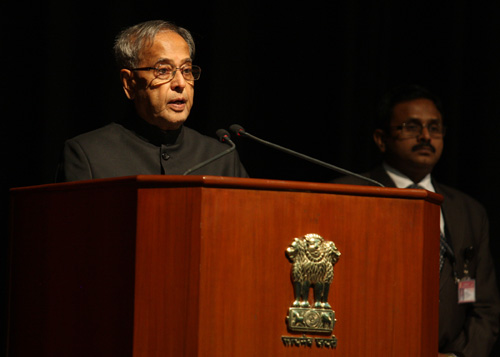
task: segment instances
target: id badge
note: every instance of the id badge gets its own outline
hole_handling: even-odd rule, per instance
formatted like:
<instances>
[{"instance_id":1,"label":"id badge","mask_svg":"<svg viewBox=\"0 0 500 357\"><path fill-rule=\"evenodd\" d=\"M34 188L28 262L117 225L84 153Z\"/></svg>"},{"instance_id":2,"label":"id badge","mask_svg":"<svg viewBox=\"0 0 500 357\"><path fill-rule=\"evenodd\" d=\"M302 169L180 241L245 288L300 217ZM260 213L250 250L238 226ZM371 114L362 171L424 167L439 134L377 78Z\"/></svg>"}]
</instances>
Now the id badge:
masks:
<instances>
[{"instance_id":1,"label":"id badge","mask_svg":"<svg viewBox=\"0 0 500 357\"><path fill-rule=\"evenodd\" d=\"M469 279L471 278L467 279L464 279L458 282L458 302L459 304L466 303L473 303L476 301L475 290L475 279Z\"/></svg>"}]
</instances>

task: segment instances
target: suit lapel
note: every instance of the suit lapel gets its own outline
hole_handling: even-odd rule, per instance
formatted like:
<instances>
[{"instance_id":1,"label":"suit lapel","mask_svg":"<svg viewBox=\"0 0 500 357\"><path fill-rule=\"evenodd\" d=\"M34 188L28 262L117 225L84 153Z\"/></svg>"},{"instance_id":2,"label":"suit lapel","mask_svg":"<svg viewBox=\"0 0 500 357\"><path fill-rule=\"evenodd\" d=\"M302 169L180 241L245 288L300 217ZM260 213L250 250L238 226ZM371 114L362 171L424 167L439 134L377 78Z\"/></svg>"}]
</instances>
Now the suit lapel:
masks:
<instances>
[{"instance_id":1,"label":"suit lapel","mask_svg":"<svg viewBox=\"0 0 500 357\"><path fill-rule=\"evenodd\" d=\"M386 187L389 187L396 188L396 186L394 182L390 177L385 170L382 165L380 165L376 167L371 171L370 172L370 178L371 178L381 183Z\"/></svg>"},{"instance_id":2,"label":"suit lapel","mask_svg":"<svg viewBox=\"0 0 500 357\"><path fill-rule=\"evenodd\" d=\"M456 254L457 252L456 248L459 248L464 239L463 240L464 225L467 218L454 202L454 197L449 193L438 183L433 180L433 185L437 193L443 196L444 199L441 206L442 211L445 223L446 238L453 249Z\"/></svg>"},{"instance_id":3,"label":"suit lapel","mask_svg":"<svg viewBox=\"0 0 500 357\"><path fill-rule=\"evenodd\" d=\"M457 267L460 263L460 258L457 253L458 253L460 245L463 240L463 235L464 229L463 225L466 220L466 218L453 202L453 197L444 190L438 183L433 180L433 185L437 193L443 196L444 199L441 206L442 211L445 223L445 232L447 241L454 252ZM446 264L451 267L452 271L449 269L443 269L440 276L440 288L442 288L449 279L453 279L453 266L451 263Z\"/></svg>"}]
</instances>

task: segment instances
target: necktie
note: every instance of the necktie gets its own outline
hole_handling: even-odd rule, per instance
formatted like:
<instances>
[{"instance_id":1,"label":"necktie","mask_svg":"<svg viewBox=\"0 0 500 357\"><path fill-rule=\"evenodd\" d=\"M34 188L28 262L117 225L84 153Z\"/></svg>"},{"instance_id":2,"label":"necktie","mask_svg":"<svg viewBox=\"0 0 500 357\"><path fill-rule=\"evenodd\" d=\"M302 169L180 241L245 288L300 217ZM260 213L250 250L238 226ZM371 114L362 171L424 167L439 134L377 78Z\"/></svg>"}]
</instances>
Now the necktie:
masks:
<instances>
[{"instance_id":1,"label":"necktie","mask_svg":"<svg viewBox=\"0 0 500 357\"><path fill-rule=\"evenodd\" d=\"M447 254L450 261L451 261L453 265L455 260L455 255L452 248L451 247L446 238L447 237L442 234L441 233L440 243L441 241L440 248L440 257L441 255L440 262L440 271L443 266L445 253L446 254Z\"/></svg>"},{"instance_id":2,"label":"necktie","mask_svg":"<svg viewBox=\"0 0 500 357\"><path fill-rule=\"evenodd\" d=\"M441 270L444 264L444 257L448 249L450 249L446 241L446 239L443 233L440 233L440 251L439 268L441 272ZM410 185L405 188L418 189L424 189L423 187L417 184L414 183Z\"/></svg>"}]
</instances>

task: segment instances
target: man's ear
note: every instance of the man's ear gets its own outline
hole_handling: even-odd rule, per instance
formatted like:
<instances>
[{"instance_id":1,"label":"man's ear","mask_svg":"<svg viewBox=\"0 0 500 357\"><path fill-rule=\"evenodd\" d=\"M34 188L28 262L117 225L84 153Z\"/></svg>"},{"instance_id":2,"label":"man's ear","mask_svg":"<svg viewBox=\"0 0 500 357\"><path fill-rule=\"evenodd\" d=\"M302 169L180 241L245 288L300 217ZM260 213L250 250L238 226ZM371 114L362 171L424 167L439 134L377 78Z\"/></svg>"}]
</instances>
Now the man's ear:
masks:
<instances>
[{"instance_id":1,"label":"man's ear","mask_svg":"<svg viewBox=\"0 0 500 357\"><path fill-rule=\"evenodd\" d=\"M386 136L385 132L381 129L376 129L373 134L373 138L375 143L379 149L382 153L385 153L386 149Z\"/></svg>"},{"instance_id":2,"label":"man's ear","mask_svg":"<svg viewBox=\"0 0 500 357\"><path fill-rule=\"evenodd\" d=\"M132 73L130 70L126 69L121 69L120 72L120 77L124 91L128 99L133 100L135 97L135 84L136 84L133 78Z\"/></svg>"}]
</instances>

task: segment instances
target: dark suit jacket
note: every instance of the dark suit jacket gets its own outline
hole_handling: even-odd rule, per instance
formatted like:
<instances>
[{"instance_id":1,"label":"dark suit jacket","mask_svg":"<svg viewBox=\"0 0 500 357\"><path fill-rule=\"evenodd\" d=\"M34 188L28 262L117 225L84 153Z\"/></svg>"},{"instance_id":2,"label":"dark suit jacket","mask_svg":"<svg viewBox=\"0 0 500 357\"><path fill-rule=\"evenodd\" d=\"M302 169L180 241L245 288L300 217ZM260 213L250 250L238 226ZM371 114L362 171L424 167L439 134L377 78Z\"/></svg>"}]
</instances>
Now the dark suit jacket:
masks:
<instances>
[{"instance_id":1,"label":"dark suit jacket","mask_svg":"<svg viewBox=\"0 0 500 357\"><path fill-rule=\"evenodd\" d=\"M445 222L446 236L455 254L455 269L450 259L446 259L440 277L439 339L439 352L456 352L468 357L488 357L496 340L499 329L500 303L493 262L489 248L489 225L487 215L483 206L469 196L450 187L440 184L433 180L435 191L443 196L442 210ZM474 254L468 268L471 278L476 279L476 303L458 304L457 291L457 285L454 280L453 269L461 279L464 275L465 251L470 247L474 247ZM397 187L381 165L373 170L363 175L379 182L388 187ZM358 178L345 176L333 182L338 183L367 185L371 184Z\"/></svg>"},{"instance_id":2,"label":"dark suit jacket","mask_svg":"<svg viewBox=\"0 0 500 357\"><path fill-rule=\"evenodd\" d=\"M136 175L181 175L187 170L229 149L229 145L224 144L215 139L201 134L187 127L182 126L179 130L164 132L138 118L131 118L122 122L109 124L101 128L78 136L66 141L61 162L59 166L56 181L72 181ZM206 175L248 177L247 173L240 161L237 153L234 151L191 173L193 175Z\"/></svg>"}]
</instances>

